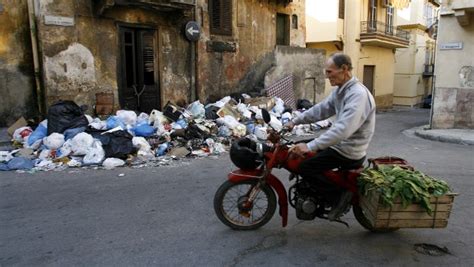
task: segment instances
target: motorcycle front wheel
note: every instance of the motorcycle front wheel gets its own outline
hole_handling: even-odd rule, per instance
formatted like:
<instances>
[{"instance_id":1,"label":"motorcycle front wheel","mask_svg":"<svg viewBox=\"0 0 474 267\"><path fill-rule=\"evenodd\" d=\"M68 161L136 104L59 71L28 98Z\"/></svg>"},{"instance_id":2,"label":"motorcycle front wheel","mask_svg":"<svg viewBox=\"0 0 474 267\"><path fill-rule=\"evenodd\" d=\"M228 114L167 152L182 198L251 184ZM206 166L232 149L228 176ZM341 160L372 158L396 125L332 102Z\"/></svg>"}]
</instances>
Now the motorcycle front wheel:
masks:
<instances>
[{"instance_id":1,"label":"motorcycle front wheel","mask_svg":"<svg viewBox=\"0 0 474 267\"><path fill-rule=\"evenodd\" d=\"M267 185L260 185L253 202L248 201L248 198L251 191L257 184L259 180L251 179L250 180L240 181L236 183L229 181L224 182L217 191L214 198L214 209L217 216L224 224L235 230L254 230L266 224L272 217L276 209L276 197L272 188Z\"/></svg>"}]
</instances>

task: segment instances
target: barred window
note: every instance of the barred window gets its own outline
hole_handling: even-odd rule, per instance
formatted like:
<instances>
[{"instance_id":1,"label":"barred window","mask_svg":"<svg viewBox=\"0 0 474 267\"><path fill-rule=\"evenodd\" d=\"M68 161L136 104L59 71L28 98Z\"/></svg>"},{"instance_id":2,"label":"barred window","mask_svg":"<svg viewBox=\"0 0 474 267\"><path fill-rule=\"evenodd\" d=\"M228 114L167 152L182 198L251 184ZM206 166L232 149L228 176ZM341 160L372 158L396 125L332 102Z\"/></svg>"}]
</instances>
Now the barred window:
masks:
<instances>
[{"instance_id":1,"label":"barred window","mask_svg":"<svg viewBox=\"0 0 474 267\"><path fill-rule=\"evenodd\" d=\"M232 0L209 0L210 29L211 34L228 35L232 35Z\"/></svg>"}]
</instances>

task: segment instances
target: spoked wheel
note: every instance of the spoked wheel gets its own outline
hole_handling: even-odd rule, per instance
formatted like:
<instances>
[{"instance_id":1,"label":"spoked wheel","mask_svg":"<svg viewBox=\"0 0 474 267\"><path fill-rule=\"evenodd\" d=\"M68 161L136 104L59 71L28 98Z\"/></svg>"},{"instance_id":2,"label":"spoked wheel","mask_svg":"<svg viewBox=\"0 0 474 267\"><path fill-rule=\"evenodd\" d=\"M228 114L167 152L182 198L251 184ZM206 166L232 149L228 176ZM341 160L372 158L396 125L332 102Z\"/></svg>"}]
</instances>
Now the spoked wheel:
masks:
<instances>
[{"instance_id":1,"label":"spoked wheel","mask_svg":"<svg viewBox=\"0 0 474 267\"><path fill-rule=\"evenodd\" d=\"M372 227L362 208L358 205L353 205L352 207L354 216L359 223L360 224L366 229L372 232L377 233L385 233L397 231L400 228L378 228Z\"/></svg>"},{"instance_id":2,"label":"spoked wheel","mask_svg":"<svg viewBox=\"0 0 474 267\"><path fill-rule=\"evenodd\" d=\"M267 185L260 185L260 188L255 191L256 195L253 202L249 202L249 195L252 190L257 184L258 180L253 179L234 183L228 180L222 184L217 191L214 198L214 209L217 216L222 222L233 229L240 230L251 230L259 228L268 222L272 217L276 208L276 197L271 187Z\"/></svg>"}]
</instances>

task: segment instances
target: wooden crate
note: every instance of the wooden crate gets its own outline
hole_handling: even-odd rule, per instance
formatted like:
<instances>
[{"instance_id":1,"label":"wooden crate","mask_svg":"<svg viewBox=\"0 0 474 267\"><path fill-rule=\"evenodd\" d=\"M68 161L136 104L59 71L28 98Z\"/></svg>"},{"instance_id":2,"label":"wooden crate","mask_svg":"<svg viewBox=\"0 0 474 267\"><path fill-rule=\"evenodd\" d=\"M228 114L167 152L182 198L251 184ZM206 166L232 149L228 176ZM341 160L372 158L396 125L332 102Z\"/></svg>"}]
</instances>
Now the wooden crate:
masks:
<instances>
[{"instance_id":1,"label":"wooden crate","mask_svg":"<svg viewBox=\"0 0 474 267\"><path fill-rule=\"evenodd\" d=\"M380 193L373 192L368 194L368 196L362 196L360 200L360 205L369 221L373 227L378 228L446 228L454 199L455 194L453 193L447 194L440 197L431 197L430 201L433 211L431 217L421 205L414 203L403 209L400 199L396 199L391 207L384 206L381 202Z\"/></svg>"}]
</instances>

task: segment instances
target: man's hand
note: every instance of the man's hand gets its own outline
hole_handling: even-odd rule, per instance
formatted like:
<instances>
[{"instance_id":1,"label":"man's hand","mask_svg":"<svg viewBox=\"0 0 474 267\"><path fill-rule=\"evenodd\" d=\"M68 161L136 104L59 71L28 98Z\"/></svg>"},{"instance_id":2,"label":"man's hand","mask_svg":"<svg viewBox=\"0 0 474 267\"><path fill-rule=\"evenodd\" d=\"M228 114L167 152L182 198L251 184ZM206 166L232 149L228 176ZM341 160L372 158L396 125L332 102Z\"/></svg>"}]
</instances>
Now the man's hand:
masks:
<instances>
[{"instance_id":1,"label":"man's hand","mask_svg":"<svg viewBox=\"0 0 474 267\"><path fill-rule=\"evenodd\" d=\"M289 149L290 157L292 153L294 155L295 155L299 157L304 157L307 153L311 152L311 151L306 144L307 143L300 143L293 146Z\"/></svg>"}]
</instances>

